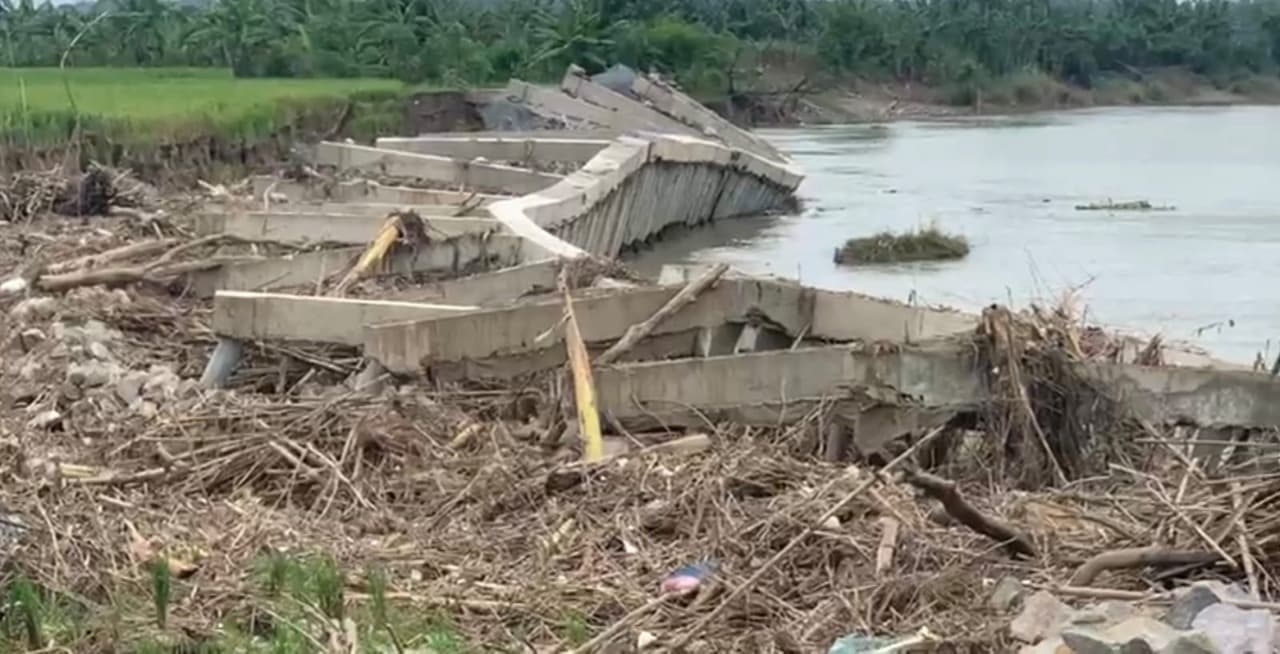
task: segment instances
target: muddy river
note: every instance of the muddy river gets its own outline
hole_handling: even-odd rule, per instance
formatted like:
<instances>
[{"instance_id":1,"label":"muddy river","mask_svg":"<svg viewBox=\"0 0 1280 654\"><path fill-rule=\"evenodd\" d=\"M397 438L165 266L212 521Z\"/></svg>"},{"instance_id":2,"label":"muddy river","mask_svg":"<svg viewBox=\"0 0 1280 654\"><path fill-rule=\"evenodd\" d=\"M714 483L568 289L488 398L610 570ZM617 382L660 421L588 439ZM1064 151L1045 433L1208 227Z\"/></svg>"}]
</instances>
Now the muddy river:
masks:
<instances>
[{"instance_id":1,"label":"muddy river","mask_svg":"<svg viewBox=\"0 0 1280 654\"><path fill-rule=\"evenodd\" d=\"M797 279L814 286L854 290L902 300L976 310L993 301L1025 305L1076 289L1090 321L1195 344L1223 358L1249 364L1260 351L1274 361L1280 342L1280 107L1232 107L1081 111L946 123L918 122L763 131L768 138L791 154L809 175L800 190L805 209L799 215L729 221L668 239L633 262L649 272L666 263L726 261L749 272ZM833 250L845 239L886 229L903 230L931 223L968 237L974 249L966 259L956 262L848 268L833 264ZM1079 211L1075 205L1109 201L1145 200L1174 210L1142 212Z\"/></svg>"}]
</instances>

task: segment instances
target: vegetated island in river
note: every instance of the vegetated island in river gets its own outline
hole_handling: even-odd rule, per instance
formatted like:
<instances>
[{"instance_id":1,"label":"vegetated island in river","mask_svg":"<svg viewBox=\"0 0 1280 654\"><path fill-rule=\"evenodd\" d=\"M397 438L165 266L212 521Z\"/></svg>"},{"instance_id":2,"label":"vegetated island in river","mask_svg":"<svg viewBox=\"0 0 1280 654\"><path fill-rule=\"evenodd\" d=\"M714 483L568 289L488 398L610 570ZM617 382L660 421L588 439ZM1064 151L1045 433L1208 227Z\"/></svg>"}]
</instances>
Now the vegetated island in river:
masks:
<instances>
[{"instance_id":1,"label":"vegetated island in river","mask_svg":"<svg viewBox=\"0 0 1280 654\"><path fill-rule=\"evenodd\" d=\"M851 238L840 248L836 250L834 259L837 264L847 265L916 262L961 259L971 251L968 241L964 236L944 233L934 225L903 233L886 231L867 237Z\"/></svg>"},{"instance_id":2,"label":"vegetated island in river","mask_svg":"<svg viewBox=\"0 0 1280 654\"><path fill-rule=\"evenodd\" d=\"M1075 209L1079 211L1174 211L1175 207L1167 205L1154 205L1150 202L1146 200L1120 201L1119 202L1108 199L1107 201L1076 205Z\"/></svg>"}]
</instances>

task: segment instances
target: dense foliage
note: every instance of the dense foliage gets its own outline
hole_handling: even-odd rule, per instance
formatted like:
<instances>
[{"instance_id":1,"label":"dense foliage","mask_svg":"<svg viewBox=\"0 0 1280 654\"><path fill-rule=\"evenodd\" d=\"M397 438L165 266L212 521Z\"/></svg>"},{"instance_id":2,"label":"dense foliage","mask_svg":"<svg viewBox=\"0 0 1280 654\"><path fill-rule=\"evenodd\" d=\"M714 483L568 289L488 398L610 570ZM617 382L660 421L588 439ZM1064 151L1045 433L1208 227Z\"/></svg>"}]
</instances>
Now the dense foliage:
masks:
<instances>
[{"instance_id":1,"label":"dense foliage","mask_svg":"<svg viewBox=\"0 0 1280 654\"><path fill-rule=\"evenodd\" d=\"M720 88L743 63L744 53L759 53L765 44L786 44L817 72L938 83L958 83L1032 70L1086 86L1101 74L1177 65L1205 74L1270 73L1280 66L1280 0L757 0L212 0L199 4L152 0L107 0L72 6L35 5L32 0L0 0L1 56L9 66L54 66L82 30L70 61L78 65L179 66L226 66L241 76L390 76L412 82L481 83L519 76L534 79L552 77L573 61L597 69L618 60L642 69L658 68Z\"/></svg>"}]
</instances>

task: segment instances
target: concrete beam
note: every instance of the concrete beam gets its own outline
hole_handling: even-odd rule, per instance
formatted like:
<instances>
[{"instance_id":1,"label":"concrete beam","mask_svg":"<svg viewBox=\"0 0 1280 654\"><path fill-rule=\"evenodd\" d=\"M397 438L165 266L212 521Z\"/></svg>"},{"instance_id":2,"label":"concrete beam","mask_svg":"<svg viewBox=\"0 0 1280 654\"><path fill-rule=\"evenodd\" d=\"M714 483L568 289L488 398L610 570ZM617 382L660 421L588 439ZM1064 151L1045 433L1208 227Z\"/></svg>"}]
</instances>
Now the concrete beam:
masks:
<instances>
[{"instance_id":1,"label":"concrete beam","mask_svg":"<svg viewBox=\"0 0 1280 654\"><path fill-rule=\"evenodd\" d=\"M560 263L556 258L529 263L456 279L417 284L410 290L390 295L388 299L415 302L430 302L491 307L510 303L526 296L555 292Z\"/></svg>"},{"instance_id":2,"label":"concrete beam","mask_svg":"<svg viewBox=\"0 0 1280 654\"><path fill-rule=\"evenodd\" d=\"M385 215L333 214L304 212L294 213L272 212L246 212L242 213L207 213L196 216L194 223L196 233L204 235L221 233L245 239L305 244L314 243L366 244L371 241L385 221ZM493 219L424 216L430 238L444 239L470 234L497 233L503 231L502 224Z\"/></svg>"},{"instance_id":3,"label":"concrete beam","mask_svg":"<svg viewBox=\"0 0 1280 654\"><path fill-rule=\"evenodd\" d=\"M642 363L601 368L595 372L599 409L621 420L645 419L680 425L705 425L707 420L731 420L752 424L777 424L780 419L797 419L823 400L858 400L862 402L958 410L979 405L987 396L983 375L977 370L977 361L965 351L950 345L888 349L853 346L836 346L673 361Z\"/></svg>"},{"instance_id":4,"label":"concrete beam","mask_svg":"<svg viewBox=\"0 0 1280 654\"><path fill-rule=\"evenodd\" d=\"M657 83L642 75L637 75L632 84L632 91L649 102L658 110L680 122L698 127L702 133L712 132L715 137L732 147L779 161L786 159L780 152L765 140L735 125L692 98L663 84Z\"/></svg>"},{"instance_id":5,"label":"concrete beam","mask_svg":"<svg viewBox=\"0 0 1280 654\"><path fill-rule=\"evenodd\" d=\"M531 162L556 163L561 162L584 163L610 144L610 140L593 140L577 138L569 138L565 135L553 137L549 136L560 132L547 132L543 136L526 138L502 137L491 138L424 136L404 138L398 137L377 138L376 145L380 149L448 157L458 159L473 159L480 157L496 162L510 161L526 163Z\"/></svg>"},{"instance_id":6,"label":"concrete beam","mask_svg":"<svg viewBox=\"0 0 1280 654\"><path fill-rule=\"evenodd\" d=\"M388 369L401 374L413 374L441 362L494 359L552 348L563 356L563 333L558 327L565 311L559 298L455 317L377 326L366 330L365 351ZM804 326L803 306L793 295L776 293L772 286L748 280L722 280L693 303L685 307L657 327L655 335L718 327L726 322L758 321L789 333L798 333ZM591 344L619 339L630 326L648 318L679 291L680 287L654 287L623 291L588 291L575 298L574 306L584 340Z\"/></svg>"},{"instance_id":7,"label":"concrete beam","mask_svg":"<svg viewBox=\"0 0 1280 654\"><path fill-rule=\"evenodd\" d=\"M491 190L521 194L532 193L550 186L563 178L557 175L496 164L477 163L427 155L412 154L349 144L323 142L315 146L314 155L317 164L337 167L341 170L358 170L375 171L386 175L423 179L468 189Z\"/></svg>"},{"instance_id":8,"label":"concrete beam","mask_svg":"<svg viewBox=\"0 0 1280 654\"><path fill-rule=\"evenodd\" d=\"M1197 368L1151 367L1128 364L1086 363L1079 365L1081 375L1109 389L1116 399L1153 424L1183 423L1187 422L1203 427L1253 427L1270 428L1280 426L1280 379L1264 373Z\"/></svg>"},{"instance_id":9,"label":"concrete beam","mask_svg":"<svg viewBox=\"0 0 1280 654\"><path fill-rule=\"evenodd\" d=\"M269 191L274 194L281 194L288 198L290 203L320 201L385 203L400 206L426 206L431 205L460 206L464 203L482 206L510 196L473 192L385 185L369 180L350 180L329 184L319 182L300 182L267 175L259 175L252 179L253 196L260 199Z\"/></svg>"},{"instance_id":10,"label":"concrete beam","mask_svg":"<svg viewBox=\"0 0 1280 654\"><path fill-rule=\"evenodd\" d=\"M633 129L650 129L656 131L677 134L698 134L697 130L626 96L593 82L589 79L570 70L562 77L561 90L571 96L604 108L612 112L614 116L612 125L616 127L623 124L631 125Z\"/></svg>"},{"instance_id":11,"label":"concrete beam","mask_svg":"<svg viewBox=\"0 0 1280 654\"><path fill-rule=\"evenodd\" d=\"M454 139L491 139L514 140L543 139L565 139L580 140L609 141L627 132L610 128L598 128L596 129L544 129L522 130L497 130L434 132L418 134L420 137Z\"/></svg>"},{"instance_id":12,"label":"concrete beam","mask_svg":"<svg viewBox=\"0 0 1280 654\"><path fill-rule=\"evenodd\" d=\"M359 299L322 297L235 291L219 291L215 294L212 325L214 334L244 340L294 340L357 345L362 343L364 325L454 315L478 309L476 307Z\"/></svg>"},{"instance_id":13,"label":"concrete beam","mask_svg":"<svg viewBox=\"0 0 1280 654\"><path fill-rule=\"evenodd\" d=\"M364 251L364 246L294 254L290 256L224 266L218 269L193 274L189 278L192 291L203 298L211 296L218 290L241 290L254 291L318 285L331 277L346 273ZM423 273L456 274L513 265L521 261L521 239L504 235L473 236L469 235L412 248L396 248L375 272L375 276Z\"/></svg>"},{"instance_id":14,"label":"concrete beam","mask_svg":"<svg viewBox=\"0 0 1280 654\"><path fill-rule=\"evenodd\" d=\"M524 104L537 113L569 122L570 120L590 123L600 127L619 129L634 129L635 126L620 125L614 112L569 96L563 93L518 80L511 80L505 91L505 96L508 100Z\"/></svg>"}]
</instances>

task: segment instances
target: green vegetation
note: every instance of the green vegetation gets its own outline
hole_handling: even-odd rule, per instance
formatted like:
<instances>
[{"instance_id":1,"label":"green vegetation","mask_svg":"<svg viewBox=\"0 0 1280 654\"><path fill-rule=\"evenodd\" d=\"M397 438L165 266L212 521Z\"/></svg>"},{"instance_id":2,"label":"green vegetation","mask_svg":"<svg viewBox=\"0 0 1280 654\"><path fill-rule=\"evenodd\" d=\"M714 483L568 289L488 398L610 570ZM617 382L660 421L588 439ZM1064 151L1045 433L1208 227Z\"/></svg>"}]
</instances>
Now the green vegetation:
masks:
<instances>
[{"instance_id":1,"label":"green vegetation","mask_svg":"<svg viewBox=\"0 0 1280 654\"><path fill-rule=\"evenodd\" d=\"M967 256L970 250L969 242L963 236L946 234L934 225L904 233L882 232L869 237L849 239L835 254L835 263L851 265L959 259Z\"/></svg>"},{"instance_id":2,"label":"green vegetation","mask_svg":"<svg viewBox=\"0 0 1280 654\"><path fill-rule=\"evenodd\" d=\"M36 0L0 0L0 63L11 67L0 73L0 131L9 143L48 143L69 137L79 111L82 131L159 142L212 133L253 140L296 122L301 108L363 92L395 93L402 83L459 87L502 83L513 76L541 82L556 79L571 62L596 72L614 62L675 75L689 90L706 99L744 99L743 92L791 90L801 79L808 88L863 79L919 84L942 92L937 98L959 104L1074 104L1083 89L1099 101L1158 102L1181 98L1150 71L1184 70L1234 93L1280 95L1280 0L992 0L976 4L946 0L275 0L93 0L75 5L36 4ZM73 69L81 65L108 66L111 70ZM72 67L65 83L58 66Z\"/></svg>"},{"instance_id":3,"label":"green vegetation","mask_svg":"<svg viewBox=\"0 0 1280 654\"><path fill-rule=\"evenodd\" d=\"M552 79L574 62L596 71L615 61L675 73L705 90L728 90L760 70L743 64L798 65L814 72L954 86L962 97L1006 76L1042 74L1086 88L1110 77L1132 78L1140 70L1179 66L1229 84L1251 74L1273 74L1280 65L1280 0L1064 0L997 0L962 4L948 0L503 0L221 0L176 4L160 0L104 0L77 6L36 5L32 0L0 0L0 36L7 46L0 54L12 66L57 66L81 31L68 61L113 66L215 66L233 70L239 77L373 77L458 85L504 81L509 77Z\"/></svg>"},{"instance_id":4,"label":"green vegetation","mask_svg":"<svg viewBox=\"0 0 1280 654\"><path fill-rule=\"evenodd\" d=\"M369 596L356 600L346 595L347 579L336 563L327 556L273 554L255 563L258 574L250 575L241 606L223 615L226 606L218 606L218 627L196 641L181 624L192 624L190 612L200 605L199 588L187 606L180 606L177 598L190 596L191 590L162 564L148 564L146 584L114 589L104 603L47 592L21 576L0 581L4 593L0 607L0 652L35 651L54 645L61 651L114 651L142 653L188 652L270 654L311 654L327 650L326 643L344 643L353 630L361 652L430 651L439 654L462 654L472 651L457 629L439 615L391 603L387 596L387 581L382 571L369 570L364 577Z\"/></svg>"},{"instance_id":5,"label":"green vegetation","mask_svg":"<svg viewBox=\"0 0 1280 654\"><path fill-rule=\"evenodd\" d=\"M49 144L65 140L72 134L78 113L82 132L110 138L127 137L146 142L179 142L215 133L229 139L258 140L296 123L301 115L327 110L332 117L348 99L398 98L404 85L394 80L270 79L237 79L224 69L194 69L84 68L80 69L33 68L27 69L0 69L0 132L12 143Z\"/></svg>"}]
</instances>

